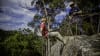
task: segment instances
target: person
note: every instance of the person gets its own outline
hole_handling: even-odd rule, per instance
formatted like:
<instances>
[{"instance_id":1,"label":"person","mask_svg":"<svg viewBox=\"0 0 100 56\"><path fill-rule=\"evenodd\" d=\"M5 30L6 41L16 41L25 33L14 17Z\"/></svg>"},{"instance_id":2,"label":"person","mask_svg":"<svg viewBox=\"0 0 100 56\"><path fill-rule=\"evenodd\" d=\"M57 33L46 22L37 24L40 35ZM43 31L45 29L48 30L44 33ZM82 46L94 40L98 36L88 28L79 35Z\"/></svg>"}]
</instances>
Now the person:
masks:
<instances>
[{"instance_id":1,"label":"person","mask_svg":"<svg viewBox=\"0 0 100 56\"><path fill-rule=\"evenodd\" d=\"M42 18L41 21L40 28L43 38L44 36L47 40L48 36L54 37L53 36L58 38L56 39L58 39L65 44L66 42L67 41L63 40L63 38L60 34L60 33L55 31L55 32L50 29L47 29L46 20L47 22L46 18Z\"/></svg>"},{"instance_id":2,"label":"person","mask_svg":"<svg viewBox=\"0 0 100 56\"><path fill-rule=\"evenodd\" d=\"M72 1L70 2L69 3L68 7L66 7L66 11L69 16L70 20L71 19L75 16L83 12L78 8L78 6Z\"/></svg>"},{"instance_id":3,"label":"person","mask_svg":"<svg viewBox=\"0 0 100 56\"><path fill-rule=\"evenodd\" d=\"M86 32L82 29L82 18L81 20L79 14L83 13L82 12L74 2L73 1L69 3L69 7L66 8L66 11L68 15L70 22L70 24L75 23L77 24L77 27L79 31L83 34Z\"/></svg>"},{"instance_id":4,"label":"person","mask_svg":"<svg viewBox=\"0 0 100 56\"><path fill-rule=\"evenodd\" d=\"M46 18L42 18L41 20L40 29L41 32L43 37L47 38L48 36L47 37L48 30L46 26Z\"/></svg>"}]
</instances>

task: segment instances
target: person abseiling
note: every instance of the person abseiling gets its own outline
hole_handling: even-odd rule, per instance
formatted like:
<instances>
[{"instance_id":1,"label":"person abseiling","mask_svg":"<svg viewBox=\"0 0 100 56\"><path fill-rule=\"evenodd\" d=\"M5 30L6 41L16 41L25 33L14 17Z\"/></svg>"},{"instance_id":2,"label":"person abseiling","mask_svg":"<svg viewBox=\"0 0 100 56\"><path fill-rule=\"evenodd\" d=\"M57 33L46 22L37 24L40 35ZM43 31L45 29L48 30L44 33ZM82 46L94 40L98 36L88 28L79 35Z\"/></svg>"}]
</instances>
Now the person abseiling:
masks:
<instances>
[{"instance_id":1,"label":"person abseiling","mask_svg":"<svg viewBox=\"0 0 100 56\"><path fill-rule=\"evenodd\" d=\"M56 31L52 31L49 29L47 29L47 24L46 26L47 19L46 18L42 18L41 21L40 29L43 37L45 37L47 40L48 36L53 37L55 37L59 40L65 44L66 42L66 40L64 40L62 35L58 32Z\"/></svg>"},{"instance_id":2,"label":"person abseiling","mask_svg":"<svg viewBox=\"0 0 100 56\"><path fill-rule=\"evenodd\" d=\"M46 26L46 20L47 22L46 18L42 18L41 20L40 29L43 37L47 38L48 30Z\"/></svg>"}]
</instances>

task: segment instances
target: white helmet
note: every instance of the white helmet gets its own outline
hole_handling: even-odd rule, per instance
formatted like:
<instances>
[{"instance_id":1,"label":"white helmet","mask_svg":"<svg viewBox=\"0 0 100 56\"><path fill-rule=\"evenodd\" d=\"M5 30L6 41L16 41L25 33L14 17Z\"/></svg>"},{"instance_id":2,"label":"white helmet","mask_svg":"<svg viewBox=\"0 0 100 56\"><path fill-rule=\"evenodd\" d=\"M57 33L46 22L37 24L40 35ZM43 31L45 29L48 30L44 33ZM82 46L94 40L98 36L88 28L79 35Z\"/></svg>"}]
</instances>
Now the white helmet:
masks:
<instances>
[{"instance_id":1,"label":"white helmet","mask_svg":"<svg viewBox=\"0 0 100 56\"><path fill-rule=\"evenodd\" d=\"M72 1L68 3L70 4L68 5L73 5L75 3Z\"/></svg>"}]
</instances>

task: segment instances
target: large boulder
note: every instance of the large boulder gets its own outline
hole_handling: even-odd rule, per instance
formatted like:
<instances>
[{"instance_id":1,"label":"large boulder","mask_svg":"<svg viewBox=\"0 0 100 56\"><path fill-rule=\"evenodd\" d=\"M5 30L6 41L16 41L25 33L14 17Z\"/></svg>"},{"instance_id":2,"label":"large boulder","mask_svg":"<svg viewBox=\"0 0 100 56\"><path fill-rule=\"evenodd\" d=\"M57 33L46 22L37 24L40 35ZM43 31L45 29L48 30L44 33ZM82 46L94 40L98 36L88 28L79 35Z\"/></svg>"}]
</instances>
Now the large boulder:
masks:
<instances>
[{"instance_id":1,"label":"large boulder","mask_svg":"<svg viewBox=\"0 0 100 56\"><path fill-rule=\"evenodd\" d=\"M62 39L66 40L66 44L64 45L62 42L58 41L60 40L56 41L56 43L51 46L51 56L100 56L100 34L94 34L96 35L89 36L85 35L75 36L66 36Z\"/></svg>"}]
</instances>

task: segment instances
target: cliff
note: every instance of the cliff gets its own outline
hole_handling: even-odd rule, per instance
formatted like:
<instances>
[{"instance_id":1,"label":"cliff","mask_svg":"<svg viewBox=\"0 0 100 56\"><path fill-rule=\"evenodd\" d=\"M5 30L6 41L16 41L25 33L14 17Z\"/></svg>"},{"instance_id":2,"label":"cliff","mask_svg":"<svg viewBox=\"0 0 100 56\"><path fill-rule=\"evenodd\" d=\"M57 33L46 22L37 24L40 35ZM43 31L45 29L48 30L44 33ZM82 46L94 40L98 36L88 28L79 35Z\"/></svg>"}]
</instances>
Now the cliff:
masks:
<instances>
[{"instance_id":1,"label":"cliff","mask_svg":"<svg viewBox=\"0 0 100 56\"><path fill-rule=\"evenodd\" d=\"M100 34L94 34L96 35L89 36L85 35L75 36L66 36L65 35L64 40L66 40L66 44L65 45L61 42L60 41L56 41L56 43L51 46L51 55L49 56L100 56Z\"/></svg>"}]
</instances>

